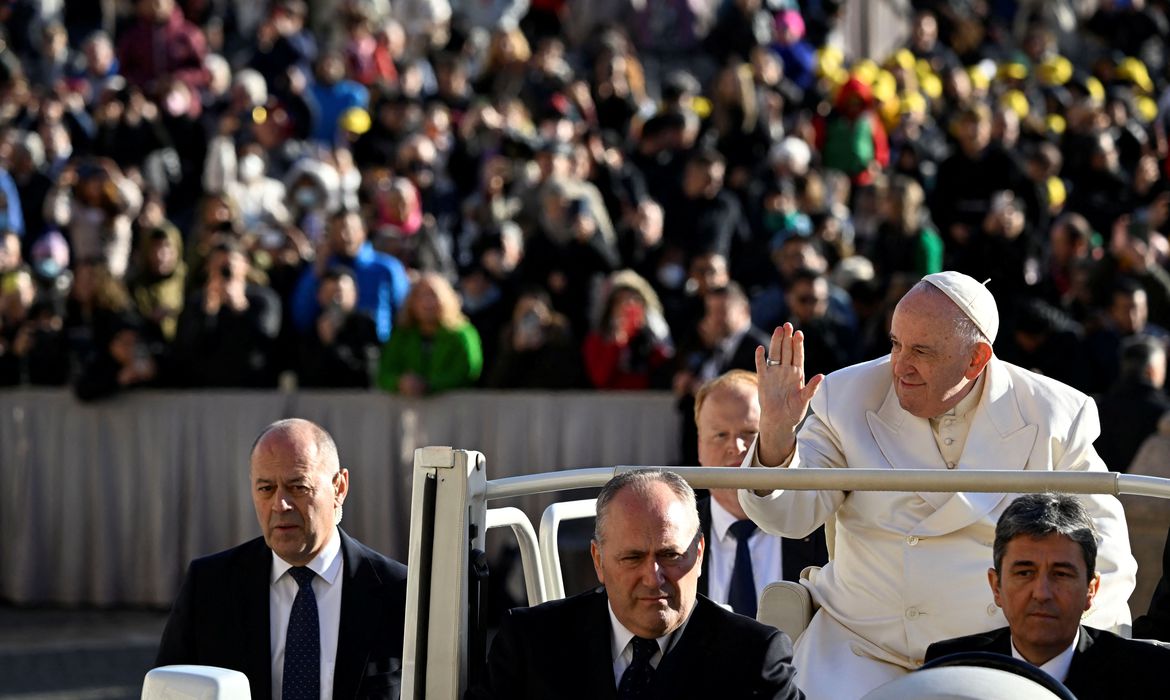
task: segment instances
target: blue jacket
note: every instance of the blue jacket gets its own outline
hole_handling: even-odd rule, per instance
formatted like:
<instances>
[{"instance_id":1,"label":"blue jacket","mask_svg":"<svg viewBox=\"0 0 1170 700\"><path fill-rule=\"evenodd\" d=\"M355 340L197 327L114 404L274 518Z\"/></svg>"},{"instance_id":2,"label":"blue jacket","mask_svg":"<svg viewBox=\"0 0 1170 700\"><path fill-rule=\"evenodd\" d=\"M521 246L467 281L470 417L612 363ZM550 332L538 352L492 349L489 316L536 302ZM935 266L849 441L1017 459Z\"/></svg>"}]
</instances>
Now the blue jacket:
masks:
<instances>
[{"instance_id":1,"label":"blue jacket","mask_svg":"<svg viewBox=\"0 0 1170 700\"><path fill-rule=\"evenodd\" d=\"M395 257L376 251L368 241L351 262L336 256L330 259L329 265L339 264L349 266L354 272L358 295L357 309L369 313L376 323L379 340L384 343L389 339L395 318L404 303L410 284L405 268ZM292 298L292 316L294 324L300 332L309 332L321 309L317 301L318 279L314 268L309 266L299 281Z\"/></svg>"}]
</instances>

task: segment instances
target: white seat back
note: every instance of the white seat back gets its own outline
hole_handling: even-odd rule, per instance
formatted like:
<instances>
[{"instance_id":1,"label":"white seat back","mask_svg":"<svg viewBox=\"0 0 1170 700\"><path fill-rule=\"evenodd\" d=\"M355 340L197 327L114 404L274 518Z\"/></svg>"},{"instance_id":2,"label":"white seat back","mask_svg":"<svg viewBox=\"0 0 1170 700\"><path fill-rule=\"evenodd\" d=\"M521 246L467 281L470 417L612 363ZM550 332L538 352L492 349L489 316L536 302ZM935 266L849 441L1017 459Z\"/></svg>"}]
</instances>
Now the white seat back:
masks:
<instances>
[{"instance_id":1,"label":"white seat back","mask_svg":"<svg viewBox=\"0 0 1170 700\"><path fill-rule=\"evenodd\" d=\"M242 672L211 666L185 665L174 665L155 668L146 674L141 697L142 700L250 700L250 686L247 678Z\"/></svg>"},{"instance_id":2,"label":"white seat back","mask_svg":"<svg viewBox=\"0 0 1170 700\"><path fill-rule=\"evenodd\" d=\"M809 624L815 611L815 606L809 591L802 583L788 581L776 581L767 585L760 595L757 612L757 621L775 627L786 633L794 642Z\"/></svg>"}]
</instances>

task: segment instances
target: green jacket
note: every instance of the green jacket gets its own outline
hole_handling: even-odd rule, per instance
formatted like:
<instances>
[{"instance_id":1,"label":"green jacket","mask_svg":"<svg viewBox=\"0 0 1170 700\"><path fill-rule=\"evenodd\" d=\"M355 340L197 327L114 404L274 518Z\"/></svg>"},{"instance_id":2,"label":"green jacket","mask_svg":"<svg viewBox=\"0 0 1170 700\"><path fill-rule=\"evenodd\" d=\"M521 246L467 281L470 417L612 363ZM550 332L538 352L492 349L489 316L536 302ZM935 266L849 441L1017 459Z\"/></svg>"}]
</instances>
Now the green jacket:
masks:
<instances>
[{"instance_id":1,"label":"green jacket","mask_svg":"<svg viewBox=\"0 0 1170 700\"><path fill-rule=\"evenodd\" d=\"M465 323L454 329L440 329L430 341L429 345L425 345L420 331L415 327L394 329L381 354L377 381L380 388L392 392L397 392L399 379L403 373L419 374L427 383L429 393L471 386L478 378L482 369L483 359L480 339L476 330L470 323Z\"/></svg>"}]
</instances>

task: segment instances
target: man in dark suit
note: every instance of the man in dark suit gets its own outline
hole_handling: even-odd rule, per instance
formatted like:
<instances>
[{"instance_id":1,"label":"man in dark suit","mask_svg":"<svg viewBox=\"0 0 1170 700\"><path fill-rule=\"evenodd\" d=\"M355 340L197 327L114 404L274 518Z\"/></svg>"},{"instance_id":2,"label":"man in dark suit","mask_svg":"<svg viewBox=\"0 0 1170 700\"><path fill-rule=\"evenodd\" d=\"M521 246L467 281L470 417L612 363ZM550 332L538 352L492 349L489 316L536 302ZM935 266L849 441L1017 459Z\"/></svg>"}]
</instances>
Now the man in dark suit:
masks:
<instances>
[{"instance_id":1,"label":"man in dark suit","mask_svg":"<svg viewBox=\"0 0 1170 700\"><path fill-rule=\"evenodd\" d=\"M1170 642L1170 531L1168 531L1164 548L1162 564L1162 574L1151 600L1148 612L1134 621L1133 626L1133 637L1143 639L1153 639L1165 642Z\"/></svg>"},{"instance_id":2,"label":"man in dark suit","mask_svg":"<svg viewBox=\"0 0 1170 700\"><path fill-rule=\"evenodd\" d=\"M782 632L729 612L696 592L705 543L699 530L694 494L689 485L672 472L651 470L623 473L610 480L598 497L596 528L591 550L597 575L604 588L527 609L516 609L506 615L492 646L484 681L468 695L472 698L594 700L636 698L714 697L803 699L794 682L790 641Z\"/></svg>"},{"instance_id":3,"label":"man in dark suit","mask_svg":"<svg viewBox=\"0 0 1170 700\"><path fill-rule=\"evenodd\" d=\"M997 606L1001 607L1010 626L983 633L936 642L927 649L926 661L961 652L981 651L1009 655L1032 664L1065 684L1080 700L1157 697L1165 693L1165 668L1170 662L1170 650L1148 642L1131 640L1080 624L1081 615L1092 606L1101 578L1095 569L1097 548L1096 529L1084 506L1076 496L1048 493L1019 496L1003 513L997 523L993 549L994 567L987 572Z\"/></svg>"},{"instance_id":4,"label":"man in dark suit","mask_svg":"<svg viewBox=\"0 0 1170 700\"><path fill-rule=\"evenodd\" d=\"M263 537L192 562L163 634L155 665L192 664L216 666L242 671L249 679L253 699L399 698L405 607L406 567L362 545L337 527L348 488L348 471L340 467L336 446L327 432L307 420L290 419L271 424L257 439L251 454L251 489Z\"/></svg>"},{"instance_id":5,"label":"man in dark suit","mask_svg":"<svg viewBox=\"0 0 1170 700\"><path fill-rule=\"evenodd\" d=\"M695 338L690 347L683 346L679 356L679 368L671 382L678 401L677 406L681 416L682 464L693 465L698 459L696 449L695 394L703 384L732 369L753 370L755 348L769 344L770 336L752 325L749 300L740 286L734 282L712 289L703 296L704 314L697 326Z\"/></svg>"},{"instance_id":6,"label":"man in dark suit","mask_svg":"<svg viewBox=\"0 0 1170 700\"><path fill-rule=\"evenodd\" d=\"M706 544L698 590L716 602L730 604L735 612L755 618L759 596L765 586L776 580L798 581L804 567L824 565L828 557L823 526L803 539L780 538L759 530L746 515L739 503L736 489L712 489L710 497L699 499L697 504L702 531ZM695 422L698 427L698 461L704 467L739 467L759 430L758 376L754 373L742 370L732 370L703 385L695 396Z\"/></svg>"}]
</instances>

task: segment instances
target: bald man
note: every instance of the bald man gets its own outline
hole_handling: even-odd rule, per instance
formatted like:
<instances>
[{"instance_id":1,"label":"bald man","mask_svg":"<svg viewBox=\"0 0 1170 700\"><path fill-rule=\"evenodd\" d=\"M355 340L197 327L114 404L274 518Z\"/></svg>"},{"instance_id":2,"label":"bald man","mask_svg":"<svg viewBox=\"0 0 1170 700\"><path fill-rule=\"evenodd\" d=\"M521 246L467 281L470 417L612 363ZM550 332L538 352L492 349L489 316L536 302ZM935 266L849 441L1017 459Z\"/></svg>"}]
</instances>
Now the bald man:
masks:
<instances>
[{"instance_id":1,"label":"bald man","mask_svg":"<svg viewBox=\"0 0 1170 700\"><path fill-rule=\"evenodd\" d=\"M178 664L210 665L237 670L248 676L253 699L399 698L406 584L406 568L357 542L338 527L349 484L349 470L341 468L336 446L328 432L308 421L290 418L267 426L253 445L250 470L251 493L262 536L227 551L192 561L162 638L155 666Z\"/></svg>"}]
</instances>

